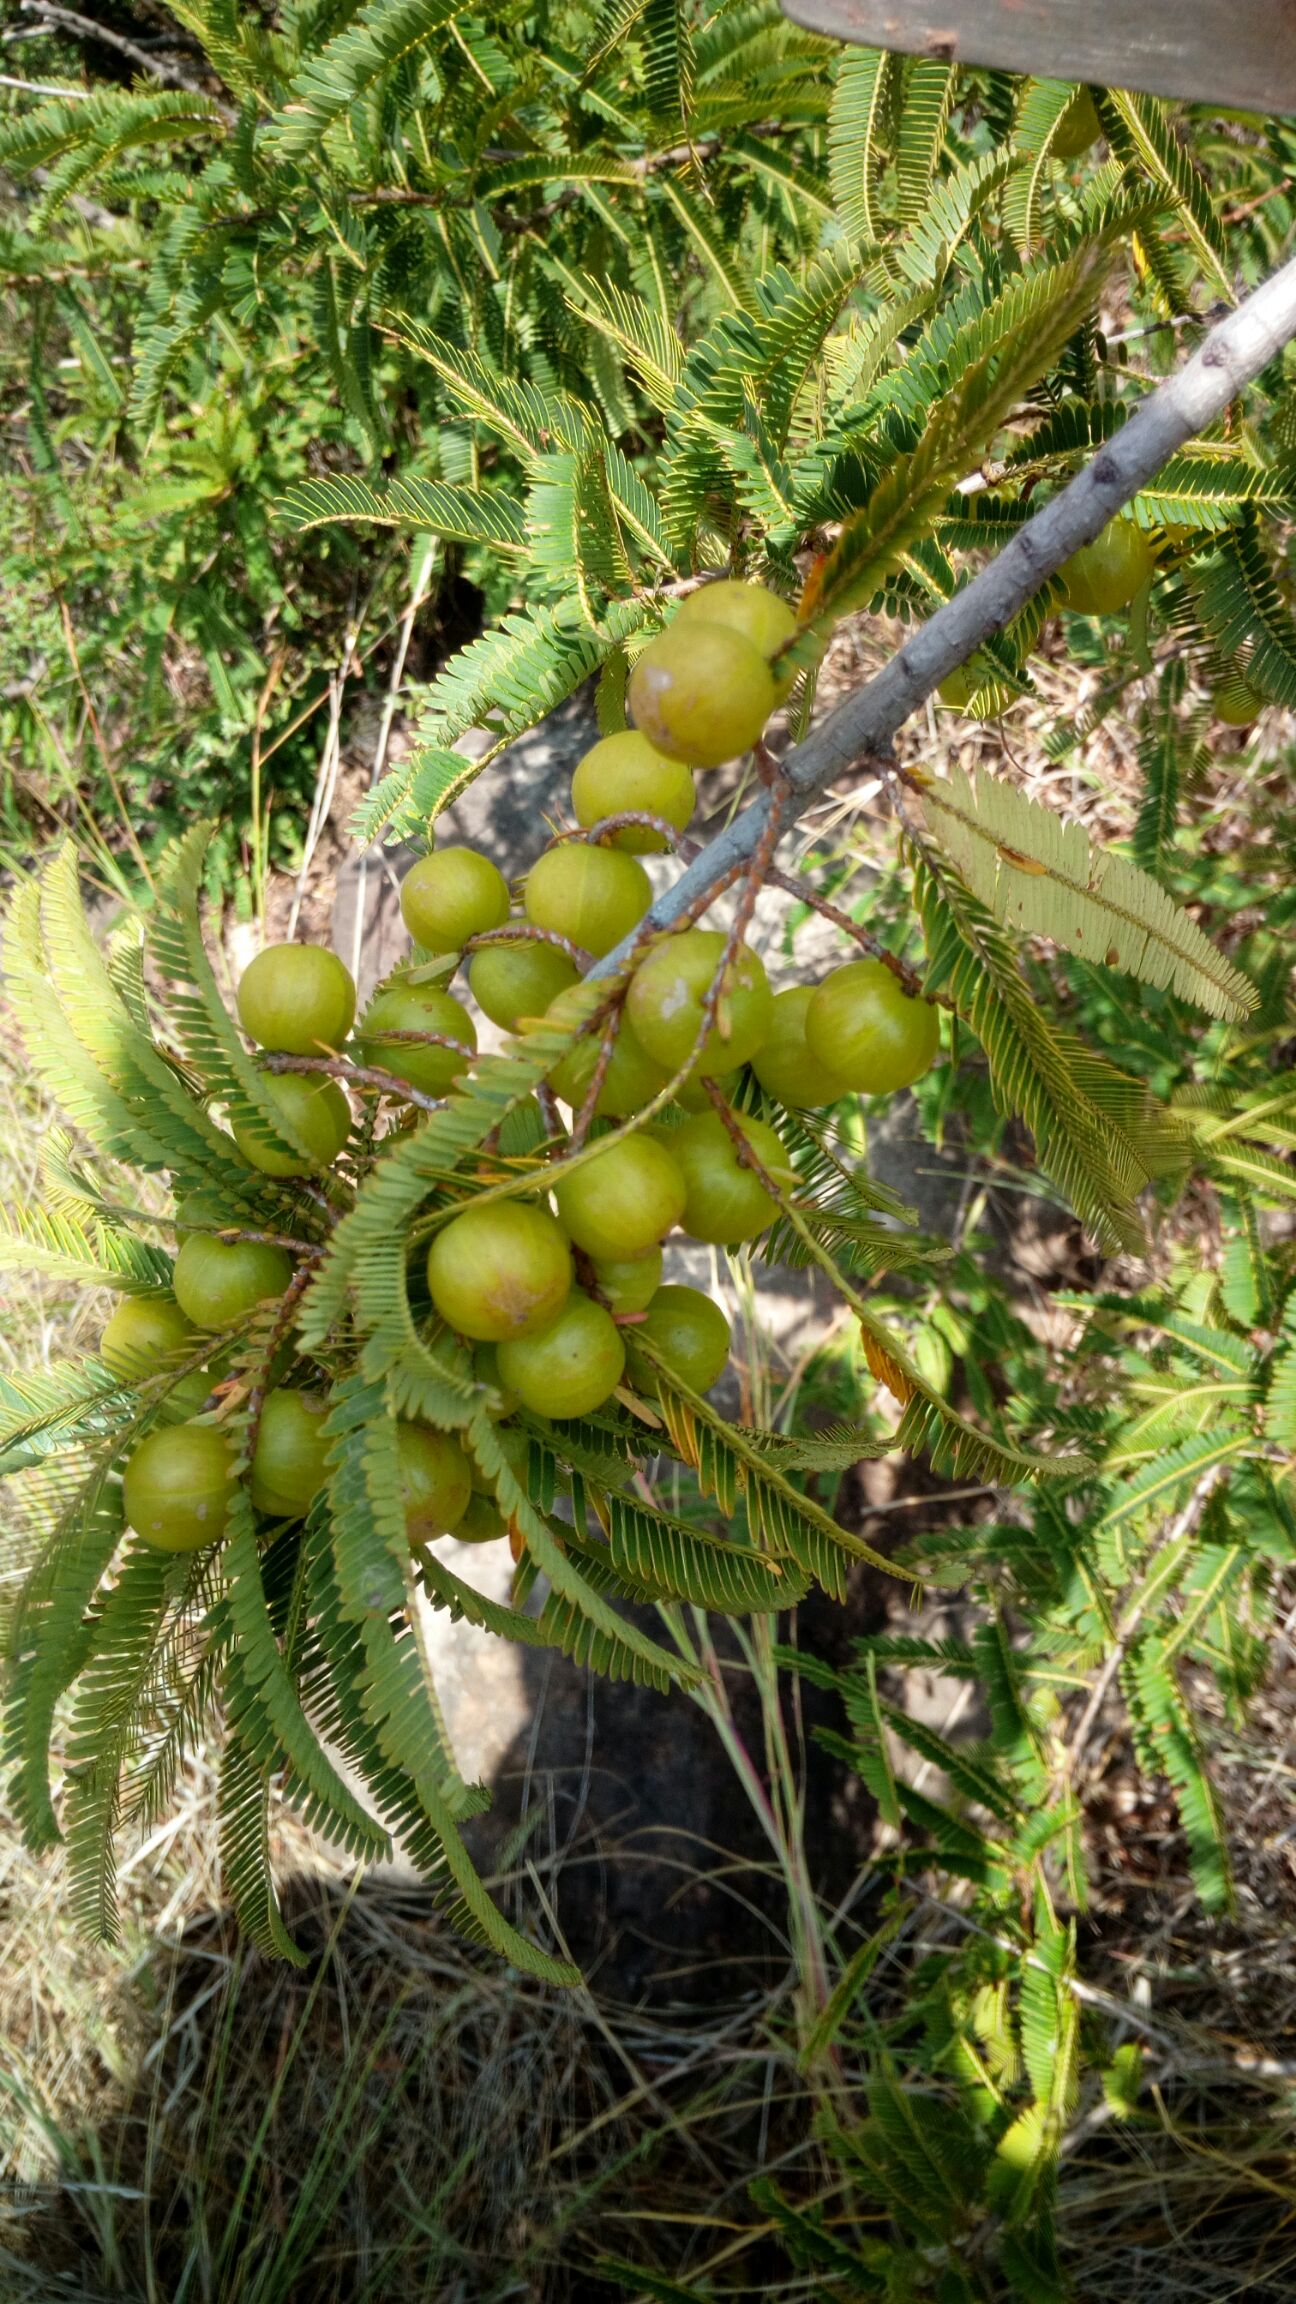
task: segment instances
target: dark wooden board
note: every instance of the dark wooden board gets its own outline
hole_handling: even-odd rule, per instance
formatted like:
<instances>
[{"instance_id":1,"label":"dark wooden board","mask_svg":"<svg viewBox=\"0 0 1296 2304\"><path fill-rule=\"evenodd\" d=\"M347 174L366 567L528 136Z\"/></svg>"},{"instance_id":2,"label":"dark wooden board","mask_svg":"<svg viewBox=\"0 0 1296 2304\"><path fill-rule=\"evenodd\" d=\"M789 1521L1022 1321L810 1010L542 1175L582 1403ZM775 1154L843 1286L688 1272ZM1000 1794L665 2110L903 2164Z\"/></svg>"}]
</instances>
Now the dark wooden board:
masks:
<instances>
[{"instance_id":1,"label":"dark wooden board","mask_svg":"<svg viewBox=\"0 0 1296 2304\"><path fill-rule=\"evenodd\" d=\"M787 15L808 28L846 41L1051 78L1145 91L1266 113L1296 113L1296 0L781 0Z\"/></svg>"}]
</instances>

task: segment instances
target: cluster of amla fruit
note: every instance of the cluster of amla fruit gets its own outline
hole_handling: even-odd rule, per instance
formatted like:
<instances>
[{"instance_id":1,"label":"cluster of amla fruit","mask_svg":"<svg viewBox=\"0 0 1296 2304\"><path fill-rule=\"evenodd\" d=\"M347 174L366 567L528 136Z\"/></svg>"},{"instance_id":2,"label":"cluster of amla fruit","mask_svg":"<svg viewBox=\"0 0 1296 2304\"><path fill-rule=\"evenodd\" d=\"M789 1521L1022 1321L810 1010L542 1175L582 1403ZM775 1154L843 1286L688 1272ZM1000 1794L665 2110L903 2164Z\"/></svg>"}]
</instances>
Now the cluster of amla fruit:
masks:
<instances>
[{"instance_id":1,"label":"cluster of amla fruit","mask_svg":"<svg viewBox=\"0 0 1296 2304\"><path fill-rule=\"evenodd\" d=\"M601 1409L626 1382L650 1398L659 1390L658 1363L697 1394L715 1385L729 1356L729 1324L710 1296L663 1280L663 1244L672 1233L730 1248L755 1239L771 1225L794 1175L777 1126L728 1102L747 1066L774 1108L805 1110L908 1087L931 1065L939 1047L938 1013L878 957L854 959L814 984L773 991L755 950L693 925L653 940L630 976L609 1048L587 1030L549 1075L550 1091L591 1123L631 1121L650 1104L661 1116L591 1138L548 1184L540 1158L523 1194L467 1200L434 1230L425 1268L432 1314L472 1349L476 1370L502 1414L574 1419ZM477 1054L473 1016L445 983L463 963L476 1007L509 1034L590 1020L602 986L579 986L583 969L635 931L653 897L641 859L687 825L694 806L693 774L754 744L781 694L774 660L796 629L790 609L762 586L721 580L697 591L636 662L628 694L637 726L601 739L577 765L571 790L577 833L558 837L525 875L519 916L498 866L478 850L450 845L416 862L401 886L402 917L422 953L375 991L357 1025L355 984L333 952L299 943L266 947L237 985L238 1020L259 1049L288 1058L329 1059L357 1092L394 1100L397 1126L417 1125L427 1100L453 1096ZM233 1237L239 1221L209 1201L179 1207L173 1293L129 1298L107 1325L100 1352L109 1369L129 1377L237 1327L292 1280L290 1250L266 1240ZM219 1538L229 1509L233 1460L217 1411L153 1429L131 1455L124 1474L126 1516L142 1539L169 1549L193 1549ZM304 1515L325 1483L327 1391L308 1379L269 1389L261 1403L248 1479L253 1506L278 1519ZM508 1531L454 1435L406 1421L396 1427L411 1544L446 1534L480 1542ZM275 1179L309 1178L331 1168L352 1134L352 1108L336 1076L270 1068L263 1086L309 1158L278 1151L236 1128L230 1152ZM537 1112L537 1138L560 1163L574 1142Z\"/></svg>"}]
</instances>

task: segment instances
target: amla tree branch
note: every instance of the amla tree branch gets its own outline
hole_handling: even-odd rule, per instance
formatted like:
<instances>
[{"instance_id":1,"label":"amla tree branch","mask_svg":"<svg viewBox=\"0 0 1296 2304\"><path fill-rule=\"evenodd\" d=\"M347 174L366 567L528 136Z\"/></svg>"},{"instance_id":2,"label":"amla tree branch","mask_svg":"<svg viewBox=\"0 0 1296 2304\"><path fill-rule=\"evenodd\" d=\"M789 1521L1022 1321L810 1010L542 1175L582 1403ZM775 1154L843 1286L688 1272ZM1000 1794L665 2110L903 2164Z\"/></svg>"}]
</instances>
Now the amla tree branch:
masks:
<instances>
[{"instance_id":1,"label":"amla tree branch","mask_svg":"<svg viewBox=\"0 0 1296 2304\"><path fill-rule=\"evenodd\" d=\"M1029 521L973 581L918 628L880 673L841 703L782 762L784 829L856 763L885 752L897 730L931 693L987 639L1007 626L1044 582L1143 488L1185 443L1208 428L1296 333L1296 263L1293 259L1218 324L1180 371L1155 390L1064 490ZM718 889L755 855L769 824L774 795L764 793L703 851L652 907L637 931L595 966L594 976L614 974L645 935L697 910L709 887Z\"/></svg>"}]
</instances>

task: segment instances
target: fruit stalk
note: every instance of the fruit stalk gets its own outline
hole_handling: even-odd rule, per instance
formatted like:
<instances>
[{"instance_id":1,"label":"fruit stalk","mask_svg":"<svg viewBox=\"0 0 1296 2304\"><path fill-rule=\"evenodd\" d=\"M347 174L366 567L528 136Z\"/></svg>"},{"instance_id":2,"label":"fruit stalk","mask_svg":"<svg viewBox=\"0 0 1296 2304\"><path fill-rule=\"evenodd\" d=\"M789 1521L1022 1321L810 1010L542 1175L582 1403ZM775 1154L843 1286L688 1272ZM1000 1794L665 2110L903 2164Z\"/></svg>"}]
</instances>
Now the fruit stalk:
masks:
<instances>
[{"instance_id":1,"label":"fruit stalk","mask_svg":"<svg viewBox=\"0 0 1296 2304\"><path fill-rule=\"evenodd\" d=\"M687 916L698 918L721 887L732 882L767 840L771 821L791 822L865 757L884 758L895 732L923 701L994 633L1003 629L1065 560L1088 543L1188 440L1205 430L1296 334L1296 262L1293 258L1225 317L1178 372L1157 388L1058 496L1033 517L974 580L917 629L879 674L843 701L782 762L781 789L762 794L695 858L672 887L654 902L634 933L596 962L592 976L620 974L635 943Z\"/></svg>"}]
</instances>

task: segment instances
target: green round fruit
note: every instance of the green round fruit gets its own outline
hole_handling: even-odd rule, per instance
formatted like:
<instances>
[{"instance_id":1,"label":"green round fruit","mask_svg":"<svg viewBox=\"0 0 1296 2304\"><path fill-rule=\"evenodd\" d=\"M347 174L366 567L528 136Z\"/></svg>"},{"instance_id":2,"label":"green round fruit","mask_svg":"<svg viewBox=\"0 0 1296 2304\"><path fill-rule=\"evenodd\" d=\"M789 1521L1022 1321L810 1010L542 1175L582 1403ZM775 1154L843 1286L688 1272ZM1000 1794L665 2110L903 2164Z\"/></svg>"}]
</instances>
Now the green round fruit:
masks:
<instances>
[{"instance_id":1,"label":"green round fruit","mask_svg":"<svg viewBox=\"0 0 1296 2304\"><path fill-rule=\"evenodd\" d=\"M472 1340L497 1343L542 1329L561 1309L572 1282L571 1256L566 1237L556 1220L547 1211L506 1200L463 1211L435 1235L428 1256L428 1282L435 1307L451 1328Z\"/></svg>"},{"instance_id":2,"label":"green round fruit","mask_svg":"<svg viewBox=\"0 0 1296 2304\"><path fill-rule=\"evenodd\" d=\"M262 1088L283 1117L286 1127L306 1145L310 1157L278 1151L254 1136L250 1129L233 1126L234 1141L248 1164L271 1177L287 1179L306 1176L332 1165L350 1133L351 1116L345 1095L335 1081L321 1075L288 1073L263 1075Z\"/></svg>"},{"instance_id":3,"label":"green round fruit","mask_svg":"<svg viewBox=\"0 0 1296 2304\"><path fill-rule=\"evenodd\" d=\"M475 1492L470 1496L467 1506L451 1531L456 1540L466 1543L486 1543L508 1534L508 1526L493 1495Z\"/></svg>"},{"instance_id":4,"label":"green round fruit","mask_svg":"<svg viewBox=\"0 0 1296 2304\"><path fill-rule=\"evenodd\" d=\"M1265 699L1258 695L1243 679L1235 678L1222 683L1214 692L1211 703L1214 716L1222 725L1243 728L1252 726L1264 708Z\"/></svg>"},{"instance_id":5,"label":"green round fruit","mask_svg":"<svg viewBox=\"0 0 1296 2304\"><path fill-rule=\"evenodd\" d=\"M937 692L942 702L954 709L965 712L980 682L970 666L958 667L939 684Z\"/></svg>"},{"instance_id":6,"label":"green round fruit","mask_svg":"<svg viewBox=\"0 0 1296 2304\"><path fill-rule=\"evenodd\" d=\"M658 752L638 730L627 730L602 738L579 762L572 780L572 801L578 824L589 827L606 818L626 812L640 811L658 815L682 832L690 821L696 800L692 770L683 763ZM615 834L612 845L631 853L662 852L669 845L663 836L645 827L628 827Z\"/></svg>"},{"instance_id":7,"label":"green round fruit","mask_svg":"<svg viewBox=\"0 0 1296 2304\"><path fill-rule=\"evenodd\" d=\"M352 1027L356 1006L356 987L348 969L337 955L323 947L291 942L267 946L244 970L237 988L237 1010L245 1032L262 1047L278 1052L309 1055L340 1049Z\"/></svg>"},{"instance_id":8,"label":"green round fruit","mask_svg":"<svg viewBox=\"0 0 1296 2304\"><path fill-rule=\"evenodd\" d=\"M472 995L485 1015L505 1031L516 1034L524 1021L540 1019L554 999L579 980L577 968L561 949L541 941L528 941L519 937L481 947L471 958L468 979Z\"/></svg>"},{"instance_id":9,"label":"green round fruit","mask_svg":"<svg viewBox=\"0 0 1296 2304\"><path fill-rule=\"evenodd\" d=\"M233 1488L232 1455L225 1433L213 1425L188 1423L150 1432L136 1447L123 1469L123 1498L126 1521L143 1541L155 1548L169 1552L190 1552L217 1541L225 1530Z\"/></svg>"},{"instance_id":10,"label":"green round fruit","mask_svg":"<svg viewBox=\"0 0 1296 2304\"><path fill-rule=\"evenodd\" d=\"M557 1318L544 1328L502 1344L499 1349L500 1374L526 1407L547 1417L574 1418L591 1412L607 1399L621 1380L626 1359L622 1335L608 1311L581 1292L574 1289Z\"/></svg>"},{"instance_id":11,"label":"green round fruit","mask_svg":"<svg viewBox=\"0 0 1296 2304\"><path fill-rule=\"evenodd\" d=\"M635 1347L640 1337L647 1337L663 1358L669 1371L693 1392L704 1393L715 1383L729 1358L730 1325L718 1306L706 1295L691 1287L671 1284L660 1289L650 1303L645 1320L629 1332L631 1362L637 1359ZM635 1369L645 1390L656 1393L657 1374L645 1357Z\"/></svg>"},{"instance_id":12,"label":"green round fruit","mask_svg":"<svg viewBox=\"0 0 1296 2304\"><path fill-rule=\"evenodd\" d=\"M509 915L509 888L493 861L467 846L450 846L420 859L403 879L400 896L402 916L412 938L432 954L459 951L470 938L502 925Z\"/></svg>"},{"instance_id":13,"label":"green round fruit","mask_svg":"<svg viewBox=\"0 0 1296 2304\"><path fill-rule=\"evenodd\" d=\"M626 1117L640 1110L665 1086L669 1075L649 1058L623 1015L611 1056L594 1108L599 1116ZM600 1055L601 1035L594 1033L583 1038L549 1076L554 1093L576 1110L581 1108Z\"/></svg>"},{"instance_id":14,"label":"green round fruit","mask_svg":"<svg viewBox=\"0 0 1296 2304\"><path fill-rule=\"evenodd\" d=\"M929 1069L940 1048L939 1012L928 1002L910 997L891 970L881 960L866 958L837 967L815 988L805 1016L806 1043L812 1056L832 1069L850 1090L870 1095L890 1094L910 1085Z\"/></svg>"},{"instance_id":15,"label":"green round fruit","mask_svg":"<svg viewBox=\"0 0 1296 2304\"><path fill-rule=\"evenodd\" d=\"M1094 616L1115 614L1127 606L1155 570L1155 556L1150 543L1134 520L1122 515L1111 519L1093 542L1083 547L1062 564L1059 572L1065 583L1069 605L1078 613Z\"/></svg>"},{"instance_id":16,"label":"green round fruit","mask_svg":"<svg viewBox=\"0 0 1296 2304\"><path fill-rule=\"evenodd\" d=\"M629 986L625 1010L640 1043L652 1060L674 1073L690 1060L702 1026L703 1004L722 960L727 940L721 932L691 929L665 939L640 963ZM715 1019L691 1070L694 1076L732 1071L753 1057L771 1027L772 995L762 962L749 946L740 943L732 959Z\"/></svg>"},{"instance_id":17,"label":"green round fruit","mask_svg":"<svg viewBox=\"0 0 1296 2304\"><path fill-rule=\"evenodd\" d=\"M406 1532L411 1548L429 1543L440 1535L454 1532L468 1507L472 1492L472 1462L453 1436L422 1424L401 1420L395 1427Z\"/></svg>"},{"instance_id":18,"label":"green round fruit","mask_svg":"<svg viewBox=\"0 0 1296 2304\"><path fill-rule=\"evenodd\" d=\"M327 1443L322 1429L330 1406L325 1394L279 1387L266 1393L250 1468L249 1489L255 1509L276 1518L303 1518L327 1480Z\"/></svg>"},{"instance_id":19,"label":"green round fruit","mask_svg":"<svg viewBox=\"0 0 1296 2304\"><path fill-rule=\"evenodd\" d=\"M598 1292L614 1316L644 1311L660 1287L663 1261L662 1249L658 1246L636 1257L595 1260L593 1269Z\"/></svg>"},{"instance_id":20,"label":"green round fruit","mask_svg":"<svg viewBox=\"0 0 1296 2304\"><path fill-rule=\"evenodd\" d=\"M221 1330L241 1324L262 1302L282 1297L294 1272L289 1255L280 1247L263 1242L225 1242L198 1232L186 1238L178 1251L173 1274L174 1293L181 1310L200 1330Z\"/></svg>"},{"instance_id":21,"label":"green round fruit","mask_svg":"<svg viewBox=\"0 0 1296 2304\"><path fill-rule=\"evenodd\" d=\"M1051 157L1066 160L1080 157L1102 136L1103 130L1097 112L1087 88L1079 86L1057 125L1049 147Z\"/></svg>"},{"instance_id":22,"label":"green round fruit","mask_svg":"<svg viewBox=\"0 0 1296 2304\"><path fill-rule=\"evenodd\" d=\"M795 986L774 994L769 1032L752 1060L752 1069L764 1091L790 1109L811 1109L832 1104L848 1093L845 1083L811 1052L806 1037L806 1017L816 986Z\"/></svg>"},{"instance_id":23,"label":"green round fruit","mask_svg":"<svg viewBox=\"0 0 1296 2304\"><path fill-rule=\"evenodd\" d=\"M362 1063L384 1070L429 1096L443 1096L469 1066L471 1057L440 1045L384 1039L385 1032L434 1032L459 1041L470 1050L476 1050L476 1031L467 1010L448 992L438 986L398 981L378 990L368 1004L357 1031L357 1045Z\"/></svg>"},{"instance_id":24,"label":"green round fruit","mask_svg":"<svg viewBox=\"0 0 1296 2304\"><path fill-rule=\"evenodd\" d=\"M536 926L560 933L596 957L602 957L632 931L652 901L652 886L640 862L622 851L597 847L581 841L568 841L546 851L533 866L525 883L524 906L527 918Z\"/></svg>"},{"instance_id":25,"label":"green round fruit","mask_svg":"<svg viewBox=\"0 0 1296 2304\"><path fill-rule=\"evenodd\" d=\"M499 1375L496 1344L479 1342L473 1346L472 1359L474 1376L480 1384L488 1386L497 1396L497 1405L488 1406L486 1413L495 1419L501 1419L511 1414L518 1404L516 1396L508 1392Z\"/></svg>"},{"instance_id":26,"label":"green round fruit","mask_svg":"<svg viewBox=\"0 0 1296 2304\"><path fill-rule=\"evenodd\" d=\"M647 1135L631 1134L598 1151L557 1183L554 1194L559 1216L573 1242L593 1259L616 1260L646 1253L679 1221L685 1207L685 1182L667 1147Z\"/></svg>"},{"instance_id":27,"label":"green round fruit","mask_svg":"<svg viewBox=\"0 0 1296 2304\"><path fill-rule=\"evenodd\" d=\"M675 621L720 623L741 634L768 663L796 636L797 618L785 600L764 585L733 579L722 579L704 585L684 598ZM795 670L775 677L775 702L783 702L795 683Z\"/></svg>"},{"instance_id":28,"label":"green round fruit","mask_svg":"<svg viewBox=\"0 0 1296 2304\"><path fill-rule=\"evenodd\" d=\"M628 703L636 726L658 750L698 768L715 768L747 751L758 741L777 702L774 678L763 656L741 633L719 622L695 617L678 619L649 643L635 664L628 686Z\"/></svg>"},{"instance_id":29,"label":"green round fruit","mask_svg":"<svg viewBox=\"0 0 1296 2304\"><path fill-rule=\"evenodd\" d=\"M125 1298L116 1306L102 1333L98 1357L110 1372L126 1380L139 1381L187 1354L196 1344L196 1330L170 1293Z\"/></svg>"},{"instance_id":30,"label":"green round fruit","mask_svg":"<svg viewBox=\"0 0 1296 2304\"><path fill-rule=\"evenodd\" d=\"M673 1132L671 1150L685 1177L687 1196L682 1226L693 1238L730 1246L755 1237L773 1221L778 1207L754 1171L740 1163L736 1146L719 1114L711 1113L686 1120ZM743 1114L734 1114L735 1124L773 1180L788 1187L794 1180L785 1149L773 1127Z\"/></svg>"}]
</instances>

